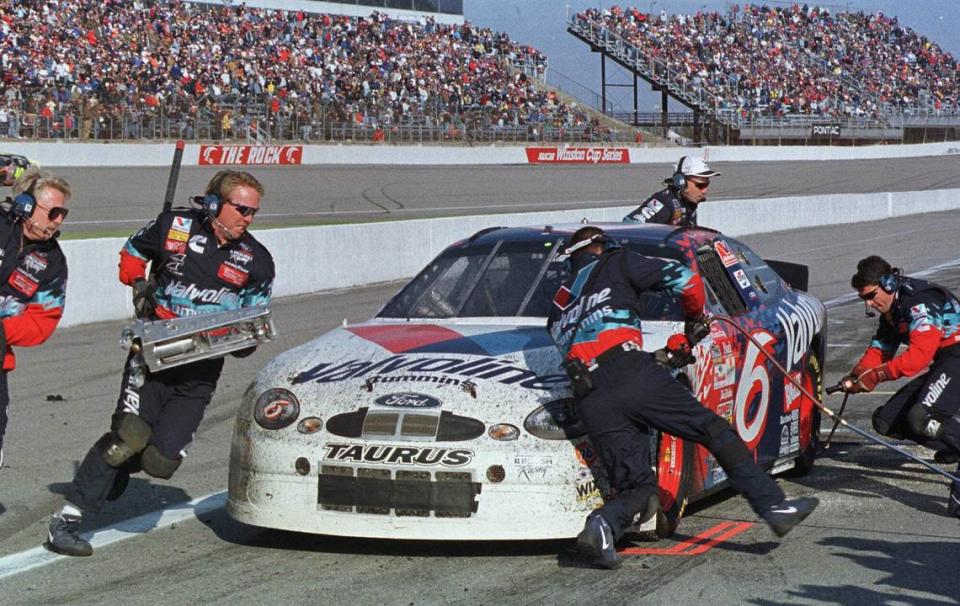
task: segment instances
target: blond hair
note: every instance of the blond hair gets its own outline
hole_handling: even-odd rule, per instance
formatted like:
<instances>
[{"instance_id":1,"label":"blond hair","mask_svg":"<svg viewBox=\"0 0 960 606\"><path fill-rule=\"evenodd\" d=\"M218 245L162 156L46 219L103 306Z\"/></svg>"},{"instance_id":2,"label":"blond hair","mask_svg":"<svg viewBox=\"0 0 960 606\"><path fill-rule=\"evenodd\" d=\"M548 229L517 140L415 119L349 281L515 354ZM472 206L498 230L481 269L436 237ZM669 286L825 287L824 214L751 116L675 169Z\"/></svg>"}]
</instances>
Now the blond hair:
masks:
<instances>
[{"instance_id":1,"label":"blond hair","mask_svg":"<svg viewBox=\"0 0 960 606\"><path fill-rule=\"evenodd\" d=\"M263 185L250 173L244 171L228 170L223 170L216 173L209 182L206 189L205 194L216 194L222 199L226 199L235 188L242 185L250 187L256 190L262 198L265 192Z\"/></svg>"},{"instance_id":2,"label":"blond hair","mask_svg":"<svg viewBox=\"0 0 960 606\"><path fill-rule=\"evenodd\" d=\"M60 191L64 195L65 201L70 200L72 193L71 188L67 181L62 178L55 176L48 171L43 171L34 165L25 170L23 174L17 179L12 188L12 192L14 196L24 193L28 193L36 199L43 190L50 188Z\"/></svg>"}]
</instances>

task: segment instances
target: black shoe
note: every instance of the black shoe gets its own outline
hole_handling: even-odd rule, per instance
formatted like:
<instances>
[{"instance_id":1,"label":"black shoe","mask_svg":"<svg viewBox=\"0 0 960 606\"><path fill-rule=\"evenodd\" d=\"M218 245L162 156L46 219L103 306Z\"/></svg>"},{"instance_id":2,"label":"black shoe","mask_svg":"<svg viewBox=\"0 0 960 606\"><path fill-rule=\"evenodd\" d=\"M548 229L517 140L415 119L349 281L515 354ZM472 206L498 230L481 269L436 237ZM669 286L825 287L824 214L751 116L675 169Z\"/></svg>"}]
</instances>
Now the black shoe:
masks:
<instances>
[{"instance_id":1,"label":"black shoe","mask_svg":"<svg viewBox=\"0 0 960 606\"><path fill-rule=\"evenodd\" d=\"M588 517L583 530L577 537L577 547L584 553L594 558L593 563L598 566L609 569L616 569L620 567L621 561L616 551L612 529L603 517L598 514L593 514Z\"/></svg>"},{"instance_id":2,"label":"black shoe","mask_svg":"<svg viewBox=\"0 0 960 606\"><path fill-rule=\"evenodd\" d=\"M818 506L819 500L814 497L801 497L794 499L788 499L779 504L768 509L762 516L777 536L782 537L803 520Z\"/></svg>"},{"instance_id":3,"label":"black shoe","mask_svg":"<svg viewBox=\"0 0 960 606\"><path fill-rule=\"evenodd\" d=\"M960 460L960 456L952 450L943 449L934 453L934 461L939 464L946 465L956 463Z\"/></svg>"},{"instance_id":4,"label":"black shoe","mask_svg":"<svg viewBox=\"0 0 960 606\"><path fill-rule=\"evenodd\" d=\"M48 550L68 556L89 556L93 554L93 549L89 542L79 537L80 518L71 516L55 514L51 519L48 532L48 540L44 545Z\"/></svg>"}]
</instances>

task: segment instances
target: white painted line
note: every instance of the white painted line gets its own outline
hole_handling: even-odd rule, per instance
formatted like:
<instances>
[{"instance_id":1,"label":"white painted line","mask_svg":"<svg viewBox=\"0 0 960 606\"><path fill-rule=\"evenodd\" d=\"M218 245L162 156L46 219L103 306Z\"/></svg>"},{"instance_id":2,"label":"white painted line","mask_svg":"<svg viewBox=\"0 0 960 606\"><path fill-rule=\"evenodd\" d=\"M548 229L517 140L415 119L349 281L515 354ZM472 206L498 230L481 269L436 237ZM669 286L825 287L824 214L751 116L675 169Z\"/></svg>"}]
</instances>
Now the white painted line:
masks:
<instances>
[{"instance_id":1,"label":"white painted line","mask_svg":"<svg viewBox=\"0 0 960 606\"><path fill-rule=\"evenodd\" d=\"M90 542L96 550L109 545L145 534L153 530L196 517L224 507L226 503L226 490L192 500L126 520L96 531L81 534L82 537ZM0 580L36 568L44 566L69 557L48 551L42 546L0 558Z\"/></svg>"}]
</instances>

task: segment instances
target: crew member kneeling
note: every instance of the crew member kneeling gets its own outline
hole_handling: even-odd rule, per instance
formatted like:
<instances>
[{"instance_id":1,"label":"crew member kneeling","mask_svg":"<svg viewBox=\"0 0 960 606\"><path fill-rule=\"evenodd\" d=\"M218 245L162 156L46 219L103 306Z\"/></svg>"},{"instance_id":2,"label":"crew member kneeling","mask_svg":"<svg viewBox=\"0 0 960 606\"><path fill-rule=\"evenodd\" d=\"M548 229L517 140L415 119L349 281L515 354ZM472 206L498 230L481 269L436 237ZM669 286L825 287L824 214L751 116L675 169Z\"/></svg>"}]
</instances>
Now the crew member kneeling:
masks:
<instances>
[{"instance_id":1,"label":"crew member kneeling","mask_svg":"<svg viewBox=\"0 0 960 606\"><path fill-rule=\"evenodd\" d=\"M942 462L956 460L960 450L960 300L945 288L934 283L904 276L878 255L860 260L850 283L867 307L880 313L879 327L866 351L842 384L848 393L866 393L874 390L880 382L916 375L928 367L928 371L918 376L898 390L888 401L873 413L873 427L882 435L907 438L938 451L937 459ZM948 514L960 517L960 483L953 482L948 498ZM907 343L906 351L896 356L900 343Z\"/></svg>"},{"instance_id":2,"label":"crew member kneeling","mask_svg":"<svg viewBox=\"0 0 960 606\"><path fill-rule=\"evenodd\" d=\"M145 319L167 319L269 304L275 268L271 254L247 230L260 206L263 187L251 174L235 171L220 171L209 182L200 209L176 209L162 214L128 240L120 254L120 280L133 288L133 298L138 317ZM93 547L78 534L81 514L99 511L106 500L116 500L124 490L130 473L142 470L156 478L169 479L180 465L214 391L223 366L223 358L202 360L156 373L148 373L141 387L133 377L132 354L127 362L110 431L102 436L86 455L65 495L65 505L51 518L47 546L50 550L73 556L91 555ZM157 269L148 281L145 272L147 262L152 262Z\"/></svg>"},{"instance_id":3,"label":"crew member kneeling","mask_svg":"<svg viewBox=\"0 0 960 606\"><path fill-rule=\"evenodd\" d=\"M3 464L3 443L8 420L7 409L9 404L8 375L15 367L15 357L11 346L34 346L42 344L52 335L63 313L67 278L67 262L57 241L59 229L68 214L67 203L72 195L68 182L32 167L13 186L14 198L3 203L4 208L0 214L0 305L0 354L3 358L0 374L0 468Z\"/></svg>"},{"instance_id":4,"label":"crew member kneeling","mask_svg":"<svg viewBox=\"0 0 960 606\"><path fill-rule=\"evenodd\" d=\"M576 399L576 412L585 423L591 441L600 456L616 496L589 515L577 541L580 548L595 558L596 565L615 569L620 563L614 544L635 520L642 522L654 517L659 507L659 489L650 461L649 426L707 447L726 472L733 487L745 495L754 511L781 537L814 510L818 501L811 497L788 500L775 482L760 468L728 422L700 404L650 353L643 351L641 323L637 315L642 292L651 289L667 290L679 297L688 320L687 338L677 334L686 349L710 332L703 315L704 291L699 276L677 262L647 257L612 246L600 228L589 226L577 230L564 252L571 255L573 276L557 291L548 321L548 330L562 352Z\"/></svg>"}]
</instances>

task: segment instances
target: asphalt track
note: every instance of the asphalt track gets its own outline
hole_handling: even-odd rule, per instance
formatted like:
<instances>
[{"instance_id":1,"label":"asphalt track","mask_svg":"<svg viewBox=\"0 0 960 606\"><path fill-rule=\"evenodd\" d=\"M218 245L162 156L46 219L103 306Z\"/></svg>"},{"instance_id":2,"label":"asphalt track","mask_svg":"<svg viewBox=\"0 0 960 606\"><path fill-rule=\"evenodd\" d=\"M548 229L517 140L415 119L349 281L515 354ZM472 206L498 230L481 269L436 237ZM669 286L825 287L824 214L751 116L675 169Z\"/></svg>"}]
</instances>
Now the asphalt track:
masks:
<instances>
[{"instance_id":1,"label":"asphalt track","mask_svg":"<svg viewBox=\"0 0 960 606\"><path fill-rule=\"evenodd\" d=\"M274 355L342 322L365 320L399 286L395 283L280 300L275 305L279 342L242 361L231 358L187 460L169 483L135 477L122 500L85 519L84 531L96 533L97 553L89 559L57 559L37 549L45 536L47 521L80 458L106 428L116 396L123 356L116 343L121 323L113 322L63 329L41 348L18 350L19 369L10 375L12 408L3 469L0 473L0 604L66 603L96 604L295 603L408 604L694 604L958 604L960 585L955 569L960 557L960 522L943 515L947 487L942 479L918 465L846 432L821 458L811 476L780 480L788 494L819 496L822 506L785 540L778 540L751 514L742 498L724 493L692 508L675 538L657 543L638 543L633 549L658 551L629 556L616 574L587 568L569 552L570 541L456 544L339 539L258 529L231 522L216 500L226 484L228 451L236 405L253 372ZM955 244L960 212L905 217L879 222L792 231L743 238L763 255L811 265L811 291L829 304L827 382L835 382L850 367L876 325L851 298L847 282L859 257L881 252L909 273L921 273L960 292L960 253ZM852 397L850 421L867 428L870 411L885 398L882 393ZM173 515L190 500L198 500L197 514ZM838 409L840 396L832 396L826 404ZM916 447L912 451L929 458L932 453Z\"/></svg>"},{"instance_id":2,"label":"asphalt track","mask_svg":"<svg viewBox=\"0 0 960 606\"><path fill-rule=\"evenodd\" d=\"M264 182L267 194L255 226L288 226L332 222L405 219L424 217L620 206L630 205L663 187L661 181L672 173L672 166L543 166L513 165L452 167L338 166L255 167L249 169ZM955 155L922 158L883 160L715 163L711 166L724 174L715 179L708 197L713 200L806 195L960 188L960 160ZM165 168L51 168L73 185L72 215L63 229L65 236L95 235L110 230L128 234L159 213L169 173ZM199 195L217 168L183 167L175 204L186 205L190 196Z\"/></svg>"}]
</instances>

